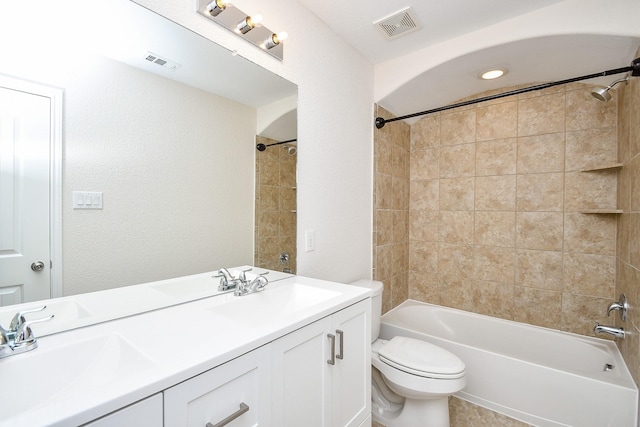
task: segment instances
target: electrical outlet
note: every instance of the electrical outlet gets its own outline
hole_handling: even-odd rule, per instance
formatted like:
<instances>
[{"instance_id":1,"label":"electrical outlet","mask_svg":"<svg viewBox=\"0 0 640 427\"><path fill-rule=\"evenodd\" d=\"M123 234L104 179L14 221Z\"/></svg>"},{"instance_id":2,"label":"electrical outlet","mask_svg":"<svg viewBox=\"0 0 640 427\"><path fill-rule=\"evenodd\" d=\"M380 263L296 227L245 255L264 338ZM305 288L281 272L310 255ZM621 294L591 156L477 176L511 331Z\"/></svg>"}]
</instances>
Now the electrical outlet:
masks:
<instances>
[{"instance_id":1,"label":"electrical outlet","mask_svg":"<svg viewBox=\"0 0 640 427\"><path fill-rule=\"evenodd\" d=\"M305 233L305 251L307 252L314 251L315 249L315 231L313 230L306 230Z\"/></svg>"}]
</instances>

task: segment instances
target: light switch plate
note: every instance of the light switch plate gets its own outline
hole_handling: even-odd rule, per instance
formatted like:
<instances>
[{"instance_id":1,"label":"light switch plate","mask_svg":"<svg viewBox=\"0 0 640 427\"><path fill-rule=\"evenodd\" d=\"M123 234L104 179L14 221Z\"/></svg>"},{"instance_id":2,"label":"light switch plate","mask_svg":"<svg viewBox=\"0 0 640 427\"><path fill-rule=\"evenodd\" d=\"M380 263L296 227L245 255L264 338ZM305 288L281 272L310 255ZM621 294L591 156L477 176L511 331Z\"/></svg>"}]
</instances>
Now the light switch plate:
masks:
<instances>
[{"instance_id":1,"label":"light switch plate","mask_svg":"<svg viewBox=\"0 0 640 427\"><path fill-rule=\"evenodd\" d=\"M91 192L73 191L73 209L103 209L102 192Z\"/></svg>"}]
</instances>

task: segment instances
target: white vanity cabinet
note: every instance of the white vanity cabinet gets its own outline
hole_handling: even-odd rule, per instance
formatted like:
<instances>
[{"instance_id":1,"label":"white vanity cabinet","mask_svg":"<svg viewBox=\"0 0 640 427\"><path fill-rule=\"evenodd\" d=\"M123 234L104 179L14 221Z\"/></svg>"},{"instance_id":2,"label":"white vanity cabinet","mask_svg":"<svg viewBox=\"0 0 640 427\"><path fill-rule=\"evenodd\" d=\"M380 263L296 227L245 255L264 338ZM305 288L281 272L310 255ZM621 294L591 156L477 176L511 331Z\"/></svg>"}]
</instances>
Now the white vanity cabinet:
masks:
<instances>
[{"instance_id":1,"label":"white vanity cabinet","mask_svg":"<svg viewBox=\"0 0 640 427\"><path fill-rule=\"evenodd\" d=\"M312 426L339 427L358 427L365 421L370 411L370 301L367 299L344 309L284 336L272 343L273 373L272 413L274 426L285 427Z\"/></svg>"},{"instance_id":2,"label":"white vanity cabinet","mask_svg":"<svg viewBox=\"0 0 640 427\"><path fill-rule=\"evenodd\" d=\"M203 427L211 425L216 426L231 425L235 427L264 426L271 426L271 409L269 396L271 382L270 345L266 345L250 352L170 388L164 391L164 427Z\"/></svg>"}]
</instances>

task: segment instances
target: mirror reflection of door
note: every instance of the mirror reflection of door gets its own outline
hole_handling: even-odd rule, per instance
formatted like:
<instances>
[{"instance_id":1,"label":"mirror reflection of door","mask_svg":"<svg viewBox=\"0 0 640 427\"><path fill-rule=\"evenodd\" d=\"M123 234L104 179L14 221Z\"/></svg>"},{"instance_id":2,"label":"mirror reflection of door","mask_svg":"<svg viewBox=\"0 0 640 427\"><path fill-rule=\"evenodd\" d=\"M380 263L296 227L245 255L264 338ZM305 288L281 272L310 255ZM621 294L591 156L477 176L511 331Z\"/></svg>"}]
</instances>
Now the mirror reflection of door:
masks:
<instances>
[{"instance_id":1,"label":"mirror reflection of door","mask_svg":"<svg viewBox=\"0 0 640 427\"><path fill-rule=\"evenodd\" d=\"M5 80L0 80L0 306L51 298L50 211L50 154L52 131L51 98L27 91L9 87Z\"/></svg>"}]
</instances>

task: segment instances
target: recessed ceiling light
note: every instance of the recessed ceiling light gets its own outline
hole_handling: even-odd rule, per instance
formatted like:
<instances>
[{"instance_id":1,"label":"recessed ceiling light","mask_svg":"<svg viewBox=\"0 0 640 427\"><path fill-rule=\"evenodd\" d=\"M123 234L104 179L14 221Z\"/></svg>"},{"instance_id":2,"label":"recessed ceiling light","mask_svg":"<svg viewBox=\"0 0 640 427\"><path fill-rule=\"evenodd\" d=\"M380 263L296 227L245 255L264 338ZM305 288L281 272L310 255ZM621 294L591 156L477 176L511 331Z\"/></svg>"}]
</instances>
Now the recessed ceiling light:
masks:
<instances>
[{"instance_id":1,"label":"recessed ceiling light","mask_svg":"<svg viewBox=\"0 0 640 427\"><path fill-rule=\"evenodd\" d=\"M487 70L480 75L480 79L481 78L485 80L489 80L498 78L506 74L507 70L502 68L499 68L495 69Z\"/></svg>"}]
</instances>

